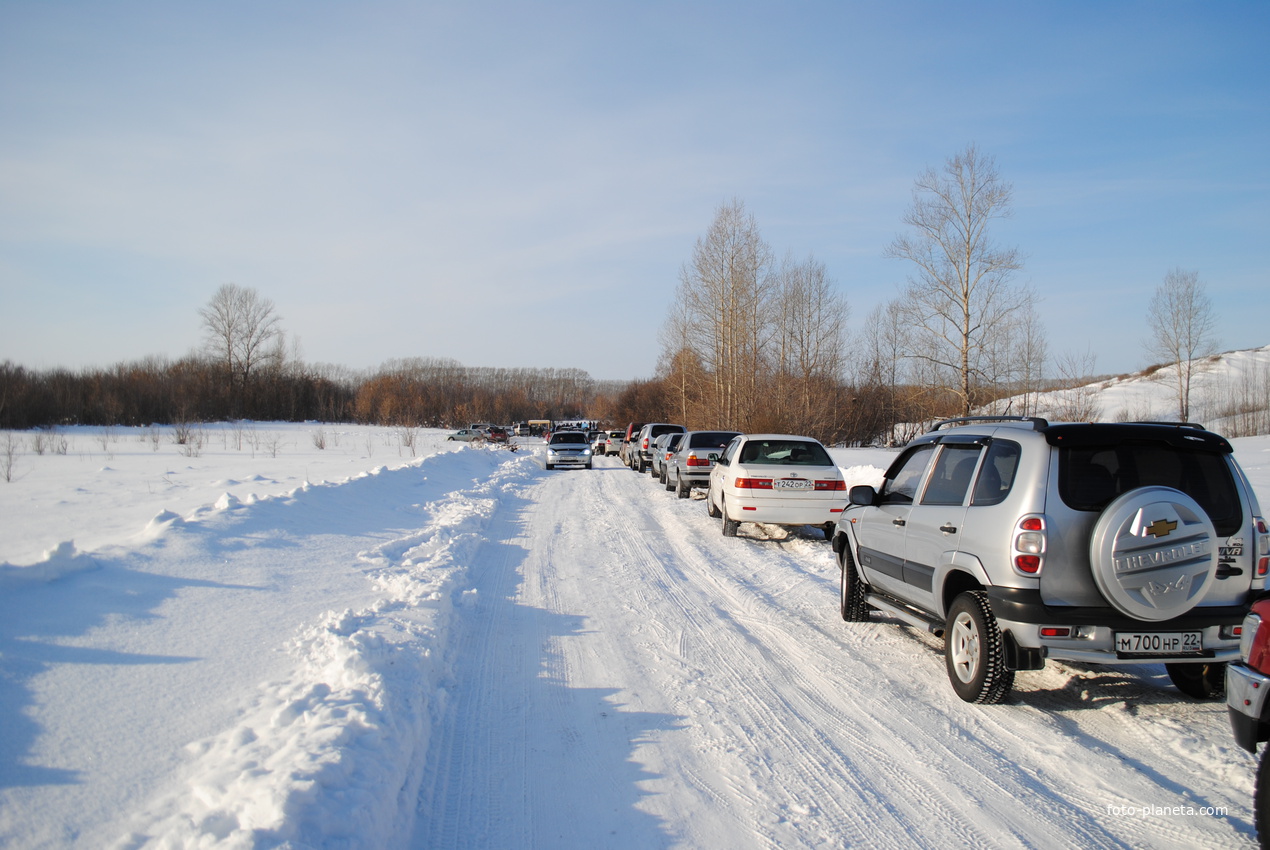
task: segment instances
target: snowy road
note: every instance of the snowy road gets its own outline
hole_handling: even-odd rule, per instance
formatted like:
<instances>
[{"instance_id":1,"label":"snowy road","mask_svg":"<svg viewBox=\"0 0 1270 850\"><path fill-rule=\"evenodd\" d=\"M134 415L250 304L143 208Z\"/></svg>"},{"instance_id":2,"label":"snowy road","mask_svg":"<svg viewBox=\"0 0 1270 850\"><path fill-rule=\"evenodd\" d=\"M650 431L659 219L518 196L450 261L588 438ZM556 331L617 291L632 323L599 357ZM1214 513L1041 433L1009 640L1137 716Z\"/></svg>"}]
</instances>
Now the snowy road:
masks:
<instances>
[{"instance_id":1,"label":"snowy road","mask_svg":"<svg viewBox=\"0 0 1270 850\"><path fill-rule=\"evenodd\" d=\"M1245 847L1250 835L1248 764L1232 743L1223 703L1194 703L1172 690L1160 668L1082 669L1051 664L1046 671L1022 675L1009 705L977 708L958 701L946 682L939 642L891 622L846 624L836 614L836 567L827 544L810 530L800 535L746 524L739 539L724 539L699 498L679 501L650 479L603 458L593 471L544 472L501 507L466 577L479 598L455 633L449 710L434 736L420 801L414 847L1019 847Z\"/></svg>"},{"instance_id":2,"label":"snowy road","mask_svg":"<svg viewBox=\"0 0 1270 850\"><path fill-rule=\"evenodd\" d=\"M1019 675L1009 703L987 707L962 704L947 682L939 641L888 620L848 625L837 616L837 567L823 536L743 524L738 538L725 538L698 496L685 501L606 457L591 471L544 470L530 454L456 446L437 431L421 434L418 455L383 466L394 433L356 425L331 434L334 445L317 450L302 426L260 426L260 433L285 447L276 457L235 448L230 428L220 449L178 461L135 439L109 443L110 458L88 453L30 459L23 478L0 492L6 553L49 550L42 561L0 554L0 846L18 848L180 847L499 848L1098 847L1213 848L1250 846L1253 758L1235 746L1223 702L1195 702L1174 691L1161 667L1092 668L1058 665ZM875 475L892 454L877 449L838 449L834 456L849 475ZM1270 443L1260 437L1237 448L1263 496L1270 481Z\"/></svg>"}]
</instances>

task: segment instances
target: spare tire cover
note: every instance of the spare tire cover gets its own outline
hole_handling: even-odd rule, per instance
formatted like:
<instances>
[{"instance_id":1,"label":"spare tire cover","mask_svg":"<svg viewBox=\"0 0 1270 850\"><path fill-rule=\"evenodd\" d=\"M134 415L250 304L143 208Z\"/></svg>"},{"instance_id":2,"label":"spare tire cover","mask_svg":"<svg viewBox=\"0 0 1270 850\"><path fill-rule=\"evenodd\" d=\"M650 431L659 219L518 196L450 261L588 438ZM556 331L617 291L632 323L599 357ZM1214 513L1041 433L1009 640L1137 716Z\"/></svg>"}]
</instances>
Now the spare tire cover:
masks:
<instances>
[{"instance_id":1,"label":"spare tire cover","mask_svg":"<svg viewBox=\"0 0 1270 850\"><path fill-rule=\"evenodd\" d=\"M1203 509L1189 496L1173 488L1153 486L1131 490L1109 503L1095 524L1090 546L1090 554L1093 577L1103 595L1113 607L1132 618L1156 622L1170 619L1191 610L1205 595L1219 567L1215 528Z\"/></svg>"}]
</instances>

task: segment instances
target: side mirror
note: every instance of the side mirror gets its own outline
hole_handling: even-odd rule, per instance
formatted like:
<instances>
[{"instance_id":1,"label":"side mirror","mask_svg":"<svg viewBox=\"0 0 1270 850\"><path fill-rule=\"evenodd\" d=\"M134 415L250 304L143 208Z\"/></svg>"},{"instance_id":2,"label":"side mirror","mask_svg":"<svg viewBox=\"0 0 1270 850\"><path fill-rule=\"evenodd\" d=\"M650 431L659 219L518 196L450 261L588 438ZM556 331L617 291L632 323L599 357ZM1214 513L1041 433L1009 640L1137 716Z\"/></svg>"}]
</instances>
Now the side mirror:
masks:
<instances>
[{"instance_id":1,"label":"side mirror","mask_svg":"<svg viewBox=\"0 0 1270 850\"><path fill-rule=\"evenodd\" d=\"M714 461L716 463L720 465L727 466L729 461L722 455L712 454L711 457Z\"/></svg>"},{"instance_id":2,"label":"side mirror","mask_svg":"<svg viewBox=\"0 0 1270 850\"><path fill-rule=\"evenodd\" d=\"M850 488L848 496L850 505L863 506L873 506L876 501L877 493L872 486L864 485L857 485Z\"/></svg>"}]
</instances>

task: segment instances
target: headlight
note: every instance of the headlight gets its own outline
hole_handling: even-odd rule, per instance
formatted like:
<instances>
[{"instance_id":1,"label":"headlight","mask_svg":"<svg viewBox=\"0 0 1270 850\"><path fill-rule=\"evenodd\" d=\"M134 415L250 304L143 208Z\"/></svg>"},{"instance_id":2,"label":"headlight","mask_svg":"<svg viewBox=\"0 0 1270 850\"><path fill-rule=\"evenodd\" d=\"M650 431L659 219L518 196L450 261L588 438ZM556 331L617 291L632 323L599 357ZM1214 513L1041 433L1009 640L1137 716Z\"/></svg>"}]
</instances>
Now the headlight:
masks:
<instances>
[{"instance_id":1,"label":"headlight","mask_svg":"<svg viewBox=\"0 0 1270 850\"><path fill-rule=\"evenodd\" d=\"M583 451L584 456L585 455L589 455L593 452L592 451L590 447L586 447Z\"/></svg>"}]
</instances>

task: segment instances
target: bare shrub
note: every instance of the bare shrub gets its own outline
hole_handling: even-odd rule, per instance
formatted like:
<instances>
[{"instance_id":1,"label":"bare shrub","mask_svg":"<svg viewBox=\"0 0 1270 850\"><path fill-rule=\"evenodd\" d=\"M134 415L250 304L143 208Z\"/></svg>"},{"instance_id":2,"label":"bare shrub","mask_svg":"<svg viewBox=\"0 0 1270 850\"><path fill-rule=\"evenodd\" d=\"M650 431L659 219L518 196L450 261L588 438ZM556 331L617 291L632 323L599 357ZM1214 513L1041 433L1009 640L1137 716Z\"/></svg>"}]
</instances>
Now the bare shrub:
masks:
<instances>
[{"instance_id":1,"label":"bare shrub","mask_svg":"<svg viewBox=\"0 0 1270 850\"><path fill-rule=\"evenodd\" d=\"M314 446L320 450L325 450L327 443L327 437L324 429L319 428L311 434Z\"/></svg>"},{"instance_id":2,"label":"bare shrub","mask_svg":"<svg viewBox=\"0 0 1270 850\"><path fill-rule=\"evenodd\" d=\"M417 429L410 426L399 426L397 430L397 436L400 447L409 449L412 457L415 453L415 447L417 435Z\"/></svg>"},{"instance_id":3,"label":"bare shrub","mask_svg":"<svg viewBox=\"0 0 1270 850\"><path fill-rule=\"evenodd\" d=\"M10 432L6 432L4 439L0 446L0 476L7 482L12 482L16 469L17 461L22 449L23 441Z\"/></svg>"}]
</instances>

